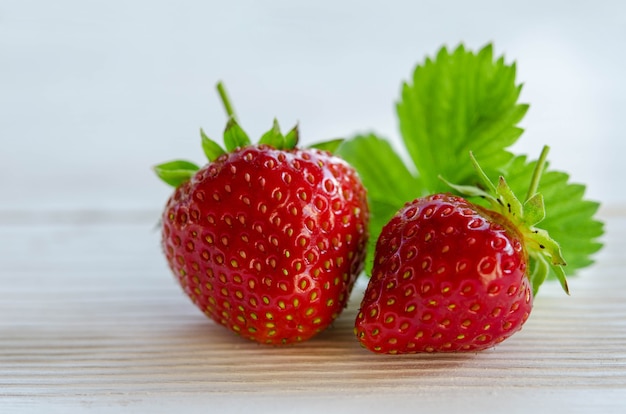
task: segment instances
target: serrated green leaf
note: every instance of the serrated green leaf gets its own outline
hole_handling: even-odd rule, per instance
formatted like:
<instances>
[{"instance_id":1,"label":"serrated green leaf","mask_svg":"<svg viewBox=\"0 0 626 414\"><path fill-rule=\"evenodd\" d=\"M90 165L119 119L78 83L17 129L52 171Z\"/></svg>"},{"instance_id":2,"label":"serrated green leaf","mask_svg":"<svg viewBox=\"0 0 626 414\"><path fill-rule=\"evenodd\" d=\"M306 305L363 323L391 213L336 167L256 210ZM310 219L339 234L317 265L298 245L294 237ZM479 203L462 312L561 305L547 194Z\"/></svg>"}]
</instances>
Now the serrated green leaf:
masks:
<instances>
[{"instance_id":1,"label":"serrated green leaf","mask_svg":"<svg viewBox=\"0 0 626 414\"><path fill-rule=\"evenodd\" d=\"M368 192L368 196L373 199L385 200L388 204L396 206L396 211L407 202L423 194L423 186L421 180L413 175L388 141L373 134L368 135L360 135L345 141L337 149L336 154L352 165L357 171Z\"/></svg>"},{"instance_id":2,"label":"serrated green leaf","mask_svg":"<svg viewBox=\"0 0 626 414\"><path fill-rule=\"evenodd\" d=\"M171 186L176 187L189 180L199 169L197 165L191 162L182 160L176 160L157 165L153 168L158 177Z\"/></svg>"},{"instance_id":3,"label":"serrated green leaf","mask_svg":"<svg viewBox=\"0 0 626 414\"><path fill-rule=\"evenodd\" d=\"M475 174L471 165L466 162L466 154L471 150L481 162L481 166L489 174L499 171L513 157L506 149L518 139L523 130L517 126L526 112L529 106L516 103L522 86L515 84L516 69L514 64L506 64L503 58L494 61L492 45L488 45L476 53L467 50L461 45L451 53L445 48L441 49L434 60L429 59L415 68L411 82L403 85L401 98L397 106L400 128L407 149L429 193L446 191L446 185L436 178L440 175L458 185L474 185Z\"/></svg>"},{"instance_id":4,"label":"serrated green leaf","mask_svg":"<svg viewBox=\"0 0 626 414\"><path fill-rule=\"evenodd\" d=\"M248 136L242 128L241 128L233 117L231 117L228 122L224 132L224 143L228 152L232 152L237 148L248 146L251 142Z\"/></svg>"},{"instance_id":5,"label":"serrated green leaf","mask_svg":"<svg viewBox=\"0 0 626 414\"><path fill-rule=\"evenodd\" d=\"M203 150L206 156L209 161L213 161L217 159L217 158L225 153L224 149L218 144L214 141L209 138L201 128L200 130L201 138L201 142Z\"/></svg>"},{"instance_id":6,"label":"serrated green leaf","mask_svg":"<svg viewBox=\"0 0 626 414\"><path fill-rule=\"evenodd\" d=\"M396 106L404 145L416 168L417 175L412 174L387 142L374 136L359 136L345 142L338 150L339 155L355 166L368 190L372 217L370 223L371 242L369 248L367 269L371 268L375 242L382 228L403 204L417 197L432 193L449 191L448 182L456 183L456 189L473 191L473 195L485 197L482 191L498 194L497 203L506 208L511 200L511 211L530 227L541 254L532 253L530 267L535 290L547 276L558 279L567 292L565 274L570 275L593 262L592 255L602 247L599 237L604 233L603 224L594 218L599 204L584 199L584 186L569 183L567 174L546 169L538 187L531 184L536 163L527 163L525 157L515 157L507 150L524 132L518 125L530 106L518 102L522 86L515 83L516 64L507 64L502 56L494 61L492 45L488 45L475 54L461 46L451 52L442 47L434 59L428 58L415 68L412 79L403 85L400 99ZM495 187L489 177L507 176L508 185L501 179ZM514 194L527 194L524 206ZM473 164L467 162L467 152L472 153ZM546 232L532 227L539 222ZM567 266L561 268L562 256L567 260ZM482 168L475 169L477 157ZM482 190L474 187L483 184Z\"/></svg>"},{"instance_id":7,"label":"serrated green leaf","mask_svg":"<svg viewBox=\"0 0 626 414\"><path fill-rule=\"evenodd\" d=\"M424 190L421 181L410 172L402 160L386 140L371 134L358 136L343 142L337 149L335 154L343 158L355 168L368 192L368 198L370 209L370 239L366 264L366 272L369 274L374 256L375 245L382 228L406 202L422 195Z\"/></svg>"}]
</instances>

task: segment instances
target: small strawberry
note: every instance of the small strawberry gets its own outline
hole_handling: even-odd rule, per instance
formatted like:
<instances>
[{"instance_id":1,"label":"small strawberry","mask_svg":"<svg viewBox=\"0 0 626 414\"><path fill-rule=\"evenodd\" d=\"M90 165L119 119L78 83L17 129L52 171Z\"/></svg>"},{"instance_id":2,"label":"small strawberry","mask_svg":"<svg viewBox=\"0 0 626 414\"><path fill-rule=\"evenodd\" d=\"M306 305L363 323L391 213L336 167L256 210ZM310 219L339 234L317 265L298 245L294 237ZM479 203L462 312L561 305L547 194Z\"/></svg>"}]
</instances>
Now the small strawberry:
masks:
<instances>
[{"instance_id":1,"label":"small strawberry","mask_svg":"<svg viewBox=\"0 0 626 414\"><path fill-rule=\"evenodd\" d=\"M465 195L484 197L491 202L491 209L476 205L461 197L448 194L437 194L407 203L385 226L377 242L372 274L355 323L355 333L363 346L377 353L398 353L476 351L494 346L521 329L531 312L534 294L551 267L567 292L564 272L561 266L565 264L558 245L546 232L535 227L544 217L543 198L536 190L547 152L546 147L537 165L527 200L524 204L520 203L502 177L496 188L471 156L475 167L488 190L470 187L451 186Z\"/></svg>"},{"instance_id":2,"label":"small strawberry","mask_svg":"<svg viewBox=\"0 0 626 414\"><path fill-rule=\"evenodd\" d=\"M154 169L162 179L177 188L164 209L162 220L162 245L168 263L184 290L198 308L215 321L245 338L268 344L284 344L306 340L327 327L345 307L356 278L362 269L367 239L368 210L365 190L353 168L342 160L323 150L297 148L298 131L296 127L284 137L276 122L257 144L252 144L236 121L223 87L217 85L230 118L224 136L227 153L201 131L203 147L210 163L201 168L185 161L175 161L159 165Z\"/></svg>"}]
</instances>

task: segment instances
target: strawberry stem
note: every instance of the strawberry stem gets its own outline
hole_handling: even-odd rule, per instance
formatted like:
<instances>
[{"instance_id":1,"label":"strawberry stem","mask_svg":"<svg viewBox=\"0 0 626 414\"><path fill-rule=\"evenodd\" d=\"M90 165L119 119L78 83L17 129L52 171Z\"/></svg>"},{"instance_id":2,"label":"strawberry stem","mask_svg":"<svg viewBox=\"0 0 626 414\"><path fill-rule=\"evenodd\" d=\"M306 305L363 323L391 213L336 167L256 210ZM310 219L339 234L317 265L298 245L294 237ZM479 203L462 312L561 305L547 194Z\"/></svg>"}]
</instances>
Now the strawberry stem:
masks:
<instances>
[{"instance_id":1,"label":"strawberry stem","mask_svg":"<svg viewBox=\"0 0 626 414\"><path fill-rule=\"evenodd\" d=\"M543 148L534 170L531 182L525 201L529 200L537 193L539 182L545 166L547 157L550 147L546 145Z\"/></svg>"},{"instance_id":2,"label":"strawberry stem","mask_svg":"<svg viewBox=\"0 0 626 414\"><path fill-rule=\"evenodd\" d=\"M229 118L237 120L235 112L230 100L223 83L219 81L216 86L225 110Z\"/></svg>"}]
</instances>

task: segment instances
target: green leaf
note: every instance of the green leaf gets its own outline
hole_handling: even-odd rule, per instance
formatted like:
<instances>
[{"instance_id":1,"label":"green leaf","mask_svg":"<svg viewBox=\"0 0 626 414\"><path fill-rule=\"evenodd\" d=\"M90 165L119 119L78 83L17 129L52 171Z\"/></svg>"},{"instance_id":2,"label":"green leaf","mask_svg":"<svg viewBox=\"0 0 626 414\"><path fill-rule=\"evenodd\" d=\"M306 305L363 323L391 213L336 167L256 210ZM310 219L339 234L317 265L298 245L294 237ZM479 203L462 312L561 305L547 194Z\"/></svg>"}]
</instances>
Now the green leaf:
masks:
<instances>
[{"instance_id":1,"label":"green leaf","mask_svg":"<svg viewBox=\"0 0 626 414\"><path fill-rule=\"evenodd\" d=\"M231 152L238 148L247 146L251 144L251 142L248 136L242 128L238 124L235 119L231 117L228 122L224 132L224 143L228 152Z\"/></svg>"},{"instance_id":2,"label":"green leaf","mask_svg":"<svg viewBox=\"0 0 626 414\"><path fill-rule=\"evenodd\" d=\"M259 144L268 145L276 149L283 149L285 146L285 138L280 130L280 127L277 120L274 119L272 128L268 131L262 135L259 141Z\"/></svg>"},{"instance_id":3,"label":"green leaf","mask_svg":"<svg viewBox=\"0 0 626 414\"><path fill-rule=\"evenodd\" d=\"M401 133L408 152L414 163L429 193L447 191L447 185L438 179L439 175L458 185L475 185L475 172L466 159L468 151L472 151L479 160L484 170L490 175L501 170L513 156L505 149L517 141L523 130L518 126L529 106L517 103L521 88L515 81L516 69L515 64L506 64L503 58L494 60L492 46L488 45L476 53L467 50L461 45L450 53L445 47L440 50L435 59L427 58L424 63L416 67L411 82L404 83L400 100L397 105Z\"/></svg>"},{"instance_id":4,"label":"green leaf","mask_svg":"<svg viewBox=\"0 0 626 414\"><path fill-rule=\"evenodd\" d=\"M545 217L545 207L543 199L543 195L541 193L537 193L524 203L523 210L524 220L528 225L533 226L541 222Z\"/></svg>"},{"instance_id":5,"label":"green leaf","mask_svg":"<svg viewBox=\"0 0 626 414\"><path fill-rule=\"evenodd\" d=\"M478 187L449 185L462 195L472 197L478 196L491 204L490 209L503 215L519 232L523 238L531 263L529 267L531 269L530 278L533 288L535 293L552 270L554 272L564 288L567 289L566 277L561 266L567 265L562 256L560 245L552 238L546 230L537 228L533 225L545 218L545 211L542 196L536 191L545 166L548 149L546 145L532 172L532 178L528 194L534 194L525 204L521 203L513 190L508 184L503 176L499 176L498 185L495 187L470 151L470 157L479 179L489 191L485 191Z\"/></svg>"},{"instance_id":6,"label":"green leaf","mask_svg":"<svg viewBox=\"0 0 626 414\"><path fill-rule=\"evenodd\" d=\"M199 168L196 164L182 160L176 160L160 164L154 167L154 170L158 177L171 186L176 187L189 180L199 169Z\"/></svg>"},{"instance_id":7,"label":"green leaf","mask_svg":"<svg viewBox=\"0 0 626 414\"><path fill-rule=\"evenodd\" d=\"M493 192L488 192L476 186L462 185L457 185L449 182L442 177L441 178L449 187L453 189L458 193L463 195L467 197L479 197L485 199L493 199L494 202L498 202L493 198Z\"/></svg>"},{"instance_id":8,"label":"green leaf","mask_svg":"<svg viewBox=\"0 0 626 414\"><path fill-rule=\"evenodd\" d=\"M213 161L225 153L224 149L218 144L214 141L209 138L201 128L200 130L202 147L204 152L206 156L209 161Z\"/></svg>"},{"instance_id":9,"label":"green leaf","mask_svg":"<svg viewBox=\"0 0 626 414\"><path fill-rule=\"evenodd\" d=\"M546 230L551 238L558 241L561 253L567 264L563 269L566 275L574 275L576 271L593 263L593 256L603 245L600 239L604 232L604 224L594 217L599 207L599 203L585 199L585 185L570 182L567 174L563 172L550 170L547 163L537 190L542 196L545 209L545 217L541 222L541 228ZM508 183L515 193L522 194L526 191L536 165L536 161L528 162L526 156L518 156L512 160L507 169ZM552 266L549 278L555 278L560 279Z\"/></svg>"},{"instance_id":10,"label":"green leaf","mask_svg":"<svg viewBox=\"0 0 626 414\"><path fill-rule=\"evenodd\" d=\"M448 181L456 184L455 189L463 192L469 189L476 197L491 193L498 194L487 201L498 204L525 224L535 244L531 256L530 268L535 290L547 276L558 279L567 292L566 276L594 262L591 256L603 246L599 239L604 232L603 223L594 218L600 204L584 199L584 186L570 183L567 174L549 170L545 160L546 149L542 152L540 168L535 169L536 162L527 162L525 157L515 157L508 149L524 132L518 125L528 110L528 105L517 103L522 87L515 82L516 64L507 64L502 57L494 59L492 46L488 45L475 54L461 45L451 52L442 47L434 59L428 58L416 67L411 80L403 84L401 96L396 108L405 149L414 165L407 167L401 158L385 140L374 135L358 136L344 142L336 152L357 169L368 192L371 215L367 271L371 269L375 244L382 228L403 204L425 194L449 191ZM523 205L514 194L528 194ZM476 169L476 159L480 160L481 169ZM467 162L468 151L472 156L472 162ZM533 228L540 221L542 229Z\"/></svg>"},{"instance_id":11,"label":"green leaf","mask_svg":"<svg viewBox=\"0 0 626 414\"><path fill-rule=\"evenodd\" d=\"M486 187L486 191L490 194L497 194L497 189L496 187L486 174L476 159L472 151L470 151L470 158L475 171L476 172L481 183Z\"/></svg>"},{"instance_id":12,"label":"green leaf","mask_svg":"<svg viewBox=\"0 0 626 414\"><path fill-rule=\"evenodd\" d=\"M335 152L355 168L368 192L368 200L370 208L370 222L369 227L370 235L366 267L366 273L370 273L374 256L375 245L382 228L405 203L423 194L423 186L421 180L413 175L408 169L403 161L393 149L387 140L371 134L358 136L342 142Z\"/></svg>"},{"instance_id":13,"label":"green leaf","mask_svg":"<svg viewBox=\"0 0 626 414\"><path fill-rule=\"evenodd\" d=\"M504 178L500 175L497 188L497 194L499 194L504 207L506 208L509 215L513 218L519 220L523 217L523 206Z\"/></svg>"},{"instance_id":14,"label":"green leaf","mask_svg":"<svg viewBox=\"0 0 626 414\"><path fill-rule=\"evenodd\" d=\"M312 144L308 147L318 149L323 151L327 151L333 154L336 154L338 149L342 144L345 140L341 138L326 141Z\"/></svg>"},{"instance_id":15,"label":"green leaf","mask_svg":"<svg viewBox=\"0 0 626 414\"><path fill-rule=\"evenodd\" d=\"M290 149L292 149L296 147L299 141L299 128L297 124L285 135L285 148Z\"/></svg>"},{"instance_id":16,"label":"green leaf","mask_svg":"<svg viewBox=\"0 0 626 414\"><path fill-rule=\"evenodd\" d=\"M396 211L406 203L423 194L423 185L420 179L411 173L404 162L386 139L379 137L373 134L357 136L343 142L336 151L336 155L340 156L355 168L368 191L368 196L374 199L386 200L388 204L397 206Z\"/></svg>"},{"instance_id":17,"label":"green leaf","mask_svg":"<svg viewBox=\"0 0 626 414\"><path fill-rule=\"evenodd\" d=\"M533 291L533 296L536 296L540 286L543 284L547 276L550 272L550 265L547 260L544 256L539 255L530 259L530 266L529 277Z\"/></svg>"},{"instance_id":18,"label":"green leaf","mask_svg":"<svg viewBox=\"0 0 626 414\"><path fill-rule=\"evenodd\" d=\"M560 266L551 266L552 274L556 275L556 277L560 284L563 290L569 295L570 293L565 272L562 266L558 265ZM534 294L538 293L535 290Z\"/></svg>"}]
</instances>

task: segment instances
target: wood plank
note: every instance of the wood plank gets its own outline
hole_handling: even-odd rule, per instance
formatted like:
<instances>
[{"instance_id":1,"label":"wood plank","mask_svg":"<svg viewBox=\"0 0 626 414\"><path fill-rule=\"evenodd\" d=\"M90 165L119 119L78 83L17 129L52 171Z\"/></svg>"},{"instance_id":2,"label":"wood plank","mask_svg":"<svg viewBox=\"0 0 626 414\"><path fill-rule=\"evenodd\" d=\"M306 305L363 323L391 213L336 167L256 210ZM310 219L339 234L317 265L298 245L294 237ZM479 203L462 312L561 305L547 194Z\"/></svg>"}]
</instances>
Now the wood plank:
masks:
<instances>
[{"instance_id":1,"label":"wood plank","mask_svg":"<svg viewBox=\"0 0 626 414\"><path fill-rule=\"evenodd\" d=\"M548 283L537 298L532 316L520 333L491 350L473 354L379 356L360 348L351 329L366 281L360 280L348 308L330 329L306 343L284 347L269 347L242 340L207 319L191 305L174 281L161 255L154 211L126 216L122 214L97 215L75 220L72 215L22 216L0 216L0 412L40 412L115 411L127 408L166 413L182 405L190 409L224 408L232 412L269 410L292 412L295 403L305 405L299 412L367 411L377 408L381 410L450 409L471 406L484 412L557 409L561 412L622 412L626 407L626 280L623 276L626 223L626 213L607 214L606 247L598 257L598 263L571 281L572 297L567 297L556 283Z\"/></svg>"}]
</instances>

